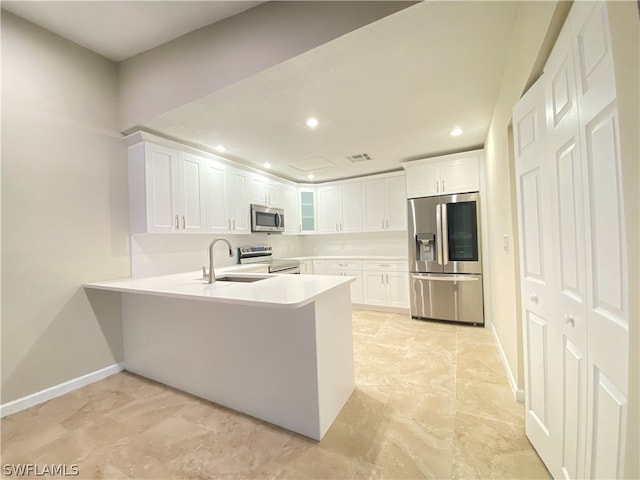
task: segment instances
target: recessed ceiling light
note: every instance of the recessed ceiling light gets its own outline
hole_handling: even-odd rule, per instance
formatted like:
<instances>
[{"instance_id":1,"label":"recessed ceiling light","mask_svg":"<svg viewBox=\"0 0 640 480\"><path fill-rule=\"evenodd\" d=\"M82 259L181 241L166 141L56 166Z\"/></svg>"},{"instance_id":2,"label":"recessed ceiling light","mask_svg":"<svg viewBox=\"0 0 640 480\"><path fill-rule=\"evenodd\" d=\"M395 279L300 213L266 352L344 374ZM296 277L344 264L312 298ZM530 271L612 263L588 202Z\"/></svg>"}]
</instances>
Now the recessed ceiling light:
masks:
<instances>
[{"instance_id":1,"label":"recessed ceiling light","mask_svg":"<svg viewBox=\"0 0 640 480\"><path fill-rule=\"evenodd\" d=\"M271 164L269 162L265 162L263 165L264 167L268 169L271 168Z\"/></svg>"},{"instance_id":2,"label":"recessed ceiling light","mask_svg":"<svg viewBox=\"0 0 640 480\"><path fill-rule=\"evenodd\" d=\"M315 178L313 174L310 174L306 177L310 180L313 180Z\"/></svg>"},{"instance_id":3,"label":"recessed ceiling light","mask_svg":"<svg viewBox=\"0 0 640 480\"><path fill-rule=\"evenodd\" d=\"M319 123L317 119L312 117L308 119L307 118L306 124L308 127L313 128L317 127Z\"/></svg>"},{"instance_id":4,"label":"recessed ceiling light","mask_svg":"<svg viewBox=\"0 0 640 480\"><path fill-rule=\"evenodd\" d=\"M222 145L219 145L214 148L219 152L225 152L226 148Z\"/></svg>"},{"instance_id":5,"label":"recessed ceiling light","mask_svg":"<svg viewBox=\"0 0 640 480\"><path fill-rule=\"evenodd\" d=\"M464 131L460 128L456 127L450 133L451 136L460 136L463 132Z\"/></svg>"}]
</instances>

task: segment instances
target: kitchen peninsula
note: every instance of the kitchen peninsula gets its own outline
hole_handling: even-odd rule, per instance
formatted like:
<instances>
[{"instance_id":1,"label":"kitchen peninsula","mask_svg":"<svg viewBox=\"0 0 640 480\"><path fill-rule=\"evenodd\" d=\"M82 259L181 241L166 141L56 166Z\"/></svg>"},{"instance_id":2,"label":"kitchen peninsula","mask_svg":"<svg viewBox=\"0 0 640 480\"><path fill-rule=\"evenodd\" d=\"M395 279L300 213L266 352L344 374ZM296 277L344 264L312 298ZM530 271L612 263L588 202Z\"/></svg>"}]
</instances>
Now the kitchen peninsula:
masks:
<instances>
[{"instance_id":1,"label":"kitchen peninsula","mask_svg":"<svg viewBox=\"0 0 640 480\"><path fill-rule=\"evenodd\" d=\"M258 418L317 440L321 439L333 422L354 389L354 379L350 287L353 277L233 273L238 280L259 279L252 282L243 281L206 283L197 271L151 278L132 278L86 284L85 288L121 291L125 369L129 371Z\"/></svg>"}]
</instances>

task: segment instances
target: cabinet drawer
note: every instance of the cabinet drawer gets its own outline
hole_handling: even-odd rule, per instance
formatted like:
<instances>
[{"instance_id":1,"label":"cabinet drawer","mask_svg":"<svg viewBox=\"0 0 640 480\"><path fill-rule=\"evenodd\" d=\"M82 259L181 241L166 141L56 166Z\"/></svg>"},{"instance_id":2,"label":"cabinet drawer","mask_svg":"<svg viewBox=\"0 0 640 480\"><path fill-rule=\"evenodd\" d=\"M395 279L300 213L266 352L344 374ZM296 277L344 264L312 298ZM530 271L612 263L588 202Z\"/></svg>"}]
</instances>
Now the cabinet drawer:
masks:
<instances>
[{"instance_id":1,"label":"cabinet drawer","mask_svg":"<svg viewBox=\"0 0 640 480\"><path fill-rule=\"evenodd\" d=\"M389 262L384 261L374 262L369 261L364 263L364 270L369 271L408 271L408 262L388 261Z\"/></svg>"},{"instance_id":2,"label":"cabinet drawer","mask_svg":"<svg viewBox=\"0 0 640 480\"><path fill-rule=\"evenodd\" d=\"M362 261L343 261L329 260L331 261L326 261L326 265L327 271L335 272L333 271L343 272L347 270L362 270Z\"/></svg>"}]
</instances>

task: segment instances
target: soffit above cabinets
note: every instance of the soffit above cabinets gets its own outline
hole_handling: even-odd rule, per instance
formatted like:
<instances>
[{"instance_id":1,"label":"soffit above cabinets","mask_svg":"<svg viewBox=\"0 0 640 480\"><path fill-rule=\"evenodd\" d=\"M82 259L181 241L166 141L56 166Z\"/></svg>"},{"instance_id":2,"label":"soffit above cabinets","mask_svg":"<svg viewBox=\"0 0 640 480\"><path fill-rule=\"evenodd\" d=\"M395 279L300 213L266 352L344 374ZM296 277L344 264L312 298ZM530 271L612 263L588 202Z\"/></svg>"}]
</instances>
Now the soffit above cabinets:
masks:
<instances>
[{"instance_id":1,"label":"soffit above cabinets","mask_svg":"<svg viewBox=\"0 0 640 480\"><path fill-rule=\"evenodd\" d=\"M295 181L306 181L309 173L314 173L314 183L399 169L403 161L483 147L501 82L518 2L472 2L423 2L409 7L207 96L148 121L141 127L149 131L212 151L220 143L227 148L223 156L259 169L266 163L270 164L270 172ZM314 171L301 167L311 158L323 158L328 161ZM348 157L365 152L372 160L353 162ZM461 127L465 132L456 138L449 134L454 127ZM305 124L311 116L318 120L318 126L312 129Z\"/></svg>"}]
</instances>

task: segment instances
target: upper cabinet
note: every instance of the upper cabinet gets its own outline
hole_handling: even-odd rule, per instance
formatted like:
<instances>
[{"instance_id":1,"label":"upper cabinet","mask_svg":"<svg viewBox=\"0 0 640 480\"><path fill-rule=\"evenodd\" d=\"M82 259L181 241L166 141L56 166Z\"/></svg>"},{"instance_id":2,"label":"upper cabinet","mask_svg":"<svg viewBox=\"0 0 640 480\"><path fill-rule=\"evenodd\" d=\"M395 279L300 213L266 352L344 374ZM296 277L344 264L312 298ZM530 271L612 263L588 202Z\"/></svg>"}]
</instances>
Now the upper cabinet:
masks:
<instances>
[{"instance_id":1,"label":"upper cabinet","mask_svg":"<svg viewBox=\"0 0 640 480\"><path fill-rule=\"evenodd\" d=\"M273 207L281 207L280 192L281 184L259 174L251 174L250 191L250 203L255 204Z\"/></svg>"},{"instance_id":2,"label":"upper cabinet","mask_svg":"<svg viewBox=\"0 0 640 480\"><path fill-rule=\"evenodd\" d=\"M130 221L132 233L156 233L179 232L201 233L205 231L204 159L196 156L161 146L148 143L142 143L130 147L129 178L130 200Z\"/></svg>"},{"instance_id":3,"label":"upper cabinet","mask_svg":"<svg viewBox=\"0 0 640 480\"><path fill-rule=\"evenodd\" d=\"M406 190L407 198L412 198L479 191L479 161L483 154L482 150L472 151L414 161L403 164L406 174Z\"/></svg>"},{"instance_id":4,"label":"upper cabinet","mask_svg":"<svg viewBox=\"0 0 640 480\"><path fill-rule=\"evenodd\" d=\"M284 234L295 234L299 233L298 208L298 190L296 186L287 184L280 184L278 190L278 198L280 205L278 206L284 210L284 221L285 227Z\"/></svg>"},{"instance_id":5,"label":"upper cabinet","mask_svg":"<svg viewBox=\"0 0 640 480\"><path fill-rule=\"evenodd\" d=\"M299 233L306 234L316 233L316 215L317 208L316 201L316 187L300 187L298 190L299 224Z\"/></svg>"},{"instance_id":6,"label":"upper cabinet","mask_svg":"<svg viewBox=\"0 0 640 480\"><path fill-rule=\"evenodd\" d=\"M318 233L337 233L360 232L363 230L362 213L363 208L362 181L319 186L317 191L318 205Z\"/></svg>"},{"instance_id":7,"label":"upper cabinet","mask_svg":"<svg viewBox=\"0 0 640 480\"><path fill-rule=\"evenodd\" d=\"M364 230L369 232L382 231L397 231L406 230L407 221L406 214L407 197L405 187L405 176L401 173L397 173L384 178L378 178L371 180L363 181L364 211Z\"/></svg>"}]
</instances>

